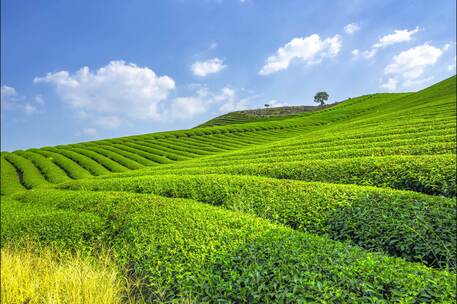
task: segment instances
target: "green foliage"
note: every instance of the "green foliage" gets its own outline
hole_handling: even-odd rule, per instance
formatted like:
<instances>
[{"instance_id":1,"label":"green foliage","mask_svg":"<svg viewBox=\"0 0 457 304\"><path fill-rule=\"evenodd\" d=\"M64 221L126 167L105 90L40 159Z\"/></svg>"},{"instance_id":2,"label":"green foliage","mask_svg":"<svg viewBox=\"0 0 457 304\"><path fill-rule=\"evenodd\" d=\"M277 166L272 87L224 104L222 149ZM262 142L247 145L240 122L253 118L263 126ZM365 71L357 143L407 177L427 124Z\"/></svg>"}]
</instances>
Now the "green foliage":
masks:
<instances>
[{"instance_id":1,"label":"green foliage","mask_svg":"<svg viewBox=\"0 0 457 304\"><path fill-rule=\"evenodd\" d=\"M382 251L391 255L399 256L411 261L421 262L430 266L456 268L456 226L454 225L456 204L454 200L400 191L368 187L314 183L244 176L205 175L189 176L161 175L132 178L101 179L96 181L77 181L60 185L61 189L109 190L156 194L169 197L188 198L234 210L250 213L275 222L284 224L298 230L325 235L337 240L347 240L356 245L372 250Z\"/></svg>"},{"instance_id":2,"label":"green foliage","mask_svg":"<svg viewBox=\"0 0 457 304\"><path fill-rule=\"evenodd\" d=\"M29 151L25 152L26 151L16 151L17 154L21 156L30 160L39 170L43 175L48 182L53 183L60 183L65 182L70 180L65 171L55 164L49 159L45 157L40 154Z\"/></svg>"},{"instance_id":3,"label":"green foliage","mask_svg":"<svg viewBox=\"0 0 457 304\"><path fill-rule=\"evenodd\" d=\"M99 193L32 190L14 197L23 203L33 203L45 207L94 213L105 219L107 224L103 239L110 244L119 264L129 268L130 276L142 278L145 285L143 289L148 302L158 301L177 302L190 298L196 302L239 303L243 302L262 303L295 302L337 302L341 303L362 302L388 303L395 302L451 302L455 295L455 276L445 271L438 271L416 264L374 253L307 233L298 232L242 213L230 211L188 200L168 199L153 196L122 193Z\"/></svg>"},{"instance_id":4,"label":"green foliage","mask_svg":"<svg viewBox=\"0 0 457 304\"><path fill-rule=\"evenodd\" d=\"M2 204L2 244L31 240L43 245L94 252L101 246L112 249L115 260L148 296L147 302L260 303L322 302L331 303L447 303L455 301L456 267L456 227L455 223L456 169L456 76L416 93L366 95L318 110L282 119L264 119L248 122L238 117L214 126L12 152L2 152L1 184ZM50 187L92 191L74 191L50 190ZM110 193L94 190L116 190L124 193ZM41 187L46 189L21 191ZM77 180L60 184L69 179Z\"/></svg>"},{"instance_id":5,"label":"green foliage","mask_svg":"<svg viewBox=\"0 0 457 304\"><path fill-rule=\"evenodd\" d=\"M315 103L319 103L321 106L324 105L325 101L327 101L329 97L329 94L327 92L323 91L316 93L314 97L314 101Z\"/></svg>"},{"instance_id":6,"label":"green foliage","mask_svg":"<svg viewBox=\"0 0 457 304\"><path fill-rule=\"evenodd\" d=\"M15 168L4 158L2 152L1 161L1 179L0 177L1 183L1 195L7 195L19 191L26 190L21 184Z\"/></svg>"},{"instance_id":7,"label":"green foliage","mask_svg":"<svg viewBox=\"0 0 457 304\"><path fill-rule=\"evenodd\" d=\"M103 221L95 214L72 210L58 209L51 206L46 206L34 203L25 205L14 200L8 197L2 197L1 208L1 242L3 247L6 244L11 243L18 247L21 242L26 246L30 242L44 246L57 246L63 249L68 249L89 250L100 236L104 229Z\"/></svg>"},{"instance_id":8,"label":"green foliage","mask_svg":"<svg viewBox=\"0 0 457 304\"><path fill-rule=\"evenodd\" d=\"M29 150L38 154L43 155L67 173L70 178L77 179L92 177L92 175L87 170L82 167L76 162L67 156L63 155L59 153L49 151L44 148L40 149L33 149Z\"/></svg>"},{"instance_id":9,"label":"green foliage","mask_svg":"<svg viewBox=\"0 0 457 304\"><path fill-rule=\"evenodd\" d=\"M29 160L17 154L13 153L7 153L3 152L2 155L5 159L13 165L21 178L21 182L27 189L44 186L48 186L50 184L46 180L43 175L35 165Z\"/></svg>"},{"instance_id":10,"label":"green foliage","mask_svg":"<svg viewBox=\"0 0 457 304\"><path fill-rule=\"evenodd\" d=\"M152 169L135 171L122 174L116 177L130 177L152 175L191 174L228 174L262 176L283 179L364 185L416 191L428 194L456 197L456 184L455 155L449 154L441 155L368 157L321 160L293 161L287 162L257 163L253 160L249 163L243 164L214 166L210 164L196 163L188 167L164 166Z\"/></svg>"}]
</instances>

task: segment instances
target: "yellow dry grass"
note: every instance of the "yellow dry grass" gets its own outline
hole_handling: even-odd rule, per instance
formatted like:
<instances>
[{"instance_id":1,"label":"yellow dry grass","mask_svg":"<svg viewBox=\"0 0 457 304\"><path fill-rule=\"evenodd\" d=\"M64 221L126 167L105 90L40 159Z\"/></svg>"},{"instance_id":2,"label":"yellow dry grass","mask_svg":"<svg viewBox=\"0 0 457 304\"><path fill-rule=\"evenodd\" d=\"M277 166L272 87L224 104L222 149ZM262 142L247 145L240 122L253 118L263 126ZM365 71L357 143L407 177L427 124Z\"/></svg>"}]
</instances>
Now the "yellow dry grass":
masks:
<instances>
[{"instance_id":1,"label":"yellow dry grass","mask_svg":"<svg viewBox=\"0 0 457 304\"><path fill-rule=\"evenodd\" d=\"M79 255L67 256L63 257L50 248L37 251L23 249L1 248L1 299L3 304L21 304L50 303L57 304L78 303L85 304L89 303L98 304L120 303L125 287L114 265L107 255L97 260Z\"/></svg>"}]
</instances>

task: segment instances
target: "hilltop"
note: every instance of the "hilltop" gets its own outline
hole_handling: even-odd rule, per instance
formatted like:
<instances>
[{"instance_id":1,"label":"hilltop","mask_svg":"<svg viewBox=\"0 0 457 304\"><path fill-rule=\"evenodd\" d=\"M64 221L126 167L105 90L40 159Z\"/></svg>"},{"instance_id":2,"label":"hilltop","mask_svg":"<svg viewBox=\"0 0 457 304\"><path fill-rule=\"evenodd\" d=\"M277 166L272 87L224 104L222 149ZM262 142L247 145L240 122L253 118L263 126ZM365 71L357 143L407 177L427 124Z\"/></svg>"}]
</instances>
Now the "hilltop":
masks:
<instances>
[{"instance_id":1,"label":"hilltop","mask_svg":"<svg viewBox=\"0 0 457 304\"><path fill-rule=\"evenodd\" d=\"M246 123L258 121L264 121L279 120L286 119L298 116L306 112L318 111L335 105L338 103L335 103L322 106L289 106L275 107L256 109L236 111L221 115L202 124L196 127L220 126L222 125L233 124Z\"/></svg>"},{"instance_id":2,"label":"hilltop","mask_svg":"<svg viewBox=\"0 0 457 304\"><path fill-rule=\"evenodd\" d=\"M2 246L37 243L39 248L56 248L71 255L86 253L98 258L101 248L108 248L118 275L131 286L132 297L141 297L149 302L245 303L332 302L348 303L359 302L422 302L453 303L456 292L456 227L455 223L456 193L456 76L417 92L372 94L350 99L324 109L293 109L250 112L211 121L197 128L1 153L2 234Z\"/></svg>"}]
</instances>

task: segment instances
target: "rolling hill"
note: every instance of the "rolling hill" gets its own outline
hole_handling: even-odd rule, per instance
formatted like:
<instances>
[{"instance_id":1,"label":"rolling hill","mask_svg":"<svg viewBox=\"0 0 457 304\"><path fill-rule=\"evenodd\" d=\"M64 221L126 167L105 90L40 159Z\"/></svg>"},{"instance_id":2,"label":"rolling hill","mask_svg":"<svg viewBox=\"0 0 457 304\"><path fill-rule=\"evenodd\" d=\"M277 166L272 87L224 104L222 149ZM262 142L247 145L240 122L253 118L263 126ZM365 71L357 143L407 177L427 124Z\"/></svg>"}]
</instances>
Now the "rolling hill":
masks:
<instances>
[{"instance_id":1,"label":"rolling hill","mask_svg":"<svg viewBox=\"0 0 457 304\"><path fill-rule=\"evenodd\" d=\"M294 117L299 116L304 113L308 112L321 110L333 106L337 104L337 103L320 106L286 106L266 108L261 109L245 110L238 111L232 112L219 116L204 123L196 127L221 126L221 125L247 123L262 121L269 121L287 119Z\"/></svg>"},{"instance_id":2,"label":"rolling hill","mask_svg":"<svg viewBox=\"0 0 457 304\"><path fill-rule=\"evenodd\" d=\"M26 244L31 241L39 247L54 247L64 252L87 252L96 256L99 248L108 248L120 273L129 281L139 282L133 297L148 302L183 303L293 303L300 302L351 303L453 303L456 292L456 76L420 91L412 93L372 94L350 99L327 108L288 116L276 115L251 120L245 112L218 118L193 129L149 134L43 148L1 153L2 244Z\"/></svg>"}]
</instances>

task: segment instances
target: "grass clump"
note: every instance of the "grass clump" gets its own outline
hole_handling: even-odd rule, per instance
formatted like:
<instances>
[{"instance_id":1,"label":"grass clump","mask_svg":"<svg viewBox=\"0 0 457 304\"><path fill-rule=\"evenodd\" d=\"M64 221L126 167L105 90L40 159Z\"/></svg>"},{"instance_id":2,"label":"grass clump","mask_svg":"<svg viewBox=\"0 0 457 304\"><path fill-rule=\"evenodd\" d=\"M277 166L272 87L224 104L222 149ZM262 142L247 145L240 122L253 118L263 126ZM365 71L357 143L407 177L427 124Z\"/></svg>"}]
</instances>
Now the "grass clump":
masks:
<instances>
[{"instance_id":1,"label":"grass clump","mask_svg":"<svg viewBox=\"0 0 457 304\"><path fill-rule=\"evenodd\" d=\"M125 287L115 265L108 256L104 255L97 259L86 257L78 254L68 255L51 248L44 248L39 251L25 248L20 249L9 246L1 249L1 297L2 303L20 303L37 304L46 303L65 304L69 303L76 304L108 304L121 303Z\"/></svg>"}]
</instances>

